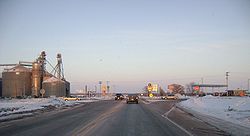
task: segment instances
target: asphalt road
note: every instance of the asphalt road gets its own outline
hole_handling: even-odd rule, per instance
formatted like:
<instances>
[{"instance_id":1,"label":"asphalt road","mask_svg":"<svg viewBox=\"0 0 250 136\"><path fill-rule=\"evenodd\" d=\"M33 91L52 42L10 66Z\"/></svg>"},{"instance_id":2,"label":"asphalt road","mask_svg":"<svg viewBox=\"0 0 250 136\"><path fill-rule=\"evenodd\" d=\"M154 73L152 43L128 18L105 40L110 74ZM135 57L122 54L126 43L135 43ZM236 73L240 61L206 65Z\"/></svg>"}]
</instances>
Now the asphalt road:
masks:
<instances>
[{"instance_id":1,"label":"asphalt road","mask_svg":"<svg viewBox=\"0 0 250 136\"><path fill-rule=\"evenodd\" d=\"M182 129L179 125L174 123L162 115L171 109L176 101L172 101L158 102L151 104L140 101L139 104L128 104L124 101L117 101L111 100L109 101L101 101L78 106L67 110L59 111L48 112L41 114L35 116L13 121L5 122L0 123L0 135L7 136L11 135L26 136L32 135L41 136L59 135L62 136L64 135L69 136L75 135L88 136L124 136L159 136L174 135L183 136L191 134ZM222 132L218 135L222 135L225 133ZM207 131L206 134L210 134ZM194 131L192 135L196 132Z\"/></svg>"}]
</instances>

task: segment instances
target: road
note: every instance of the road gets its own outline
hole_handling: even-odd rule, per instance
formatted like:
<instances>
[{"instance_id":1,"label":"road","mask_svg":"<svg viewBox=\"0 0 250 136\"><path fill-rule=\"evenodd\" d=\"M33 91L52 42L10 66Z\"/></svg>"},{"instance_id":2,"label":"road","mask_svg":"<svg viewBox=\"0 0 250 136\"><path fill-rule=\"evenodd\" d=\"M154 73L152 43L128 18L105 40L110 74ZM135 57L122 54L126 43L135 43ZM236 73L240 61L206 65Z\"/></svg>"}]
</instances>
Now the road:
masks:
<instances>
[{"instance_id":1,"label":"road","mask_svg":"<svg viewBox=\"0 0 250 136\"><path fill-rule=\"evenodd\" d=\"M60 135L73 136L71 135L98 136L136 136L140 135L147 136L155 136L178 135L182 136L189 135L197 135L204 134L208 135L211 131L215 131L214 135L227 135L224 132L217 130L209 125L209 130L207 124L202 122L191 119L186 124L186 129L177 124L179 122L182 121L178 118L182 116L175 116L171 115L171 119L163 115L167 113L174 105L178 101L166 101L162 102L146 103L140 100L139 104L128 104L124 101L118 101L110 100L108 101L101 101L78 106L76 107L61 111L55 111L39 114L35 116L13 121L4 122L0 123L0 135L8 136L11 135L26 135L24 136L34 135L39 136ZM202 126L209 131L203 131L201 132L194 129L189 128L192 123L197 125L200 127ZM175 115L183 113L176 111ZM176 122L171 121L173 120L177 121ZM192 131L192 134L188 133Z\"/></svg>"}]
</instances>

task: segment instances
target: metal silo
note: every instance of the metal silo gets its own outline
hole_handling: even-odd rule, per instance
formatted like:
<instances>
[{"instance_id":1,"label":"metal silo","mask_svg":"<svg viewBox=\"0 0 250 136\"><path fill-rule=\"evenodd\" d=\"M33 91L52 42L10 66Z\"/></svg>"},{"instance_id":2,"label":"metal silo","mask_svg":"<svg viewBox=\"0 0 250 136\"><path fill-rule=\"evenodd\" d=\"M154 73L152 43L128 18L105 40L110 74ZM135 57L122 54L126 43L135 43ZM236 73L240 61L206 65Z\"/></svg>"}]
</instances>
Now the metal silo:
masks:
<instances>
[{"instance_id":1,"label":"metal silo","mask_svg":"<svg viewBox=\"0 0 250 136\"><path fill-rule=\"evenodd\" d=\"M19 65L16 66L10 69L5 70L2 74L2 87L3 85L2 92L2 96L5 97L9 97L26 96L30 96L31 94L31 70L23 66Z\"/></svg>"},{"instance_id":2,"label":"metal silo","mask_svg":"<svg viewBox=\"0 0 250 136\"><path fill-rule=\"evenodd\" d=\"M41 64L36 62L35 61L32 65L32 96L38 97L40 93L39 92L42 86L42 73Z\"/></svg>"},{"instance_id":3,"label":"metal silo","mask_svg":"<svg viewBox=\"0 0 250 136\"><path fill-rule=\"evenodd\" d=\"M66 86L65 81L59 79L54 77L52 77L48 79L43 82L43 88L45 91L45 95L44 95L45 97L54 96L59 97L66 96Z\"/></svg>"},{"instance_id":4,"label":"metal silo","mask_svg":"<svg viewBox=\"0 0 250 136\"><path fill-rule=\"evenodd\" d=\"M66 87L66 91L65 89L66 93L66 96L69 97L70 95L70 82L66 81L65 80Z\"/></svg>"}]
</instances>

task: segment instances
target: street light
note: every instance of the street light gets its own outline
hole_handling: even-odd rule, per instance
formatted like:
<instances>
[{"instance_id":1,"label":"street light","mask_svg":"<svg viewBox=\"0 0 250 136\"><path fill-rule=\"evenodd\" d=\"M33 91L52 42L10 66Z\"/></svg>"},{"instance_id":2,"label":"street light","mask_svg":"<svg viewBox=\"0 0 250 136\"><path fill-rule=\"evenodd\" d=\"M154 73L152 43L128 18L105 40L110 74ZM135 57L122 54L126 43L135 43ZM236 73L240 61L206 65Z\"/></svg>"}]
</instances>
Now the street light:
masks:
<instances>
[{"instance_id":1,"label":"street light","mask_svg":"<svg viewBox=\"0 0 250 136\"><path fill-rule=\"evenodd\" d=\"M249 88L249 83L250 79L248 79L248 93L250 93Z\"/></svg>"},{"instance_id":2,"label":"street light","mask_svg":"<svg viewBox=\"0 0 250 136\"><path fill-rule=\"evenodd\" d=\"M226 79L227 91L227 97L228 95L228 85L229 87L228 82L229 72L226 72Z\"/></svg>"},{"instance_id":3,"label":"street light","mask_svg":"<svg viewBox=\"0 0 250 136\"><path fill-rule=\"evenodd\" d=\"M100 94L98 95L101 95L102 91L102 81L99 81L100 89Z\"/></svg>"},{"instance_id":4,"label":"street light","mask_svg":"<svg viewBox=\"0 0 250 136\"><path fill-rule=\"evenodd\" d=\"M227 89L228 91L228 82L229 72L226 72L226 79Z\"/></svg>"}]
</instances>

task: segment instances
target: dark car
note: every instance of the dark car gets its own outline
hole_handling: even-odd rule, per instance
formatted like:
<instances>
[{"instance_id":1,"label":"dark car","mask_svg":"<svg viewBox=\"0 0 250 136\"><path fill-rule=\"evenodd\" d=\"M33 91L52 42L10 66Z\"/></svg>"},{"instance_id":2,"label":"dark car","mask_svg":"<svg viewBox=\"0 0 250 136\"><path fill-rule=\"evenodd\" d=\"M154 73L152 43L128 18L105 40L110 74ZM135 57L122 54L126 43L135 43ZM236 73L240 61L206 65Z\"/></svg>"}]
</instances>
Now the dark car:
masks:
<instances>
[{"instance_id":1,"label":"dark car","mask_svg":"<svg viewBox=\"0 0 250 136\"><path fill-rule=\"evenodd\" d=\"M121 93L117 93L115 96L115 100L123 100L124 98L124 97Z\"/></svg>"},{"instance_id":2,"label":"dark car","mask_svg":"<svg viewBox=\"0 0 250 136\"><path fill-rule=\"evenodd\" d=\"M137 104L138 104L139 97L135 94L128 94L127 100L127 104L131 102L133 102Z\"/></svg>"}]
</instances>

